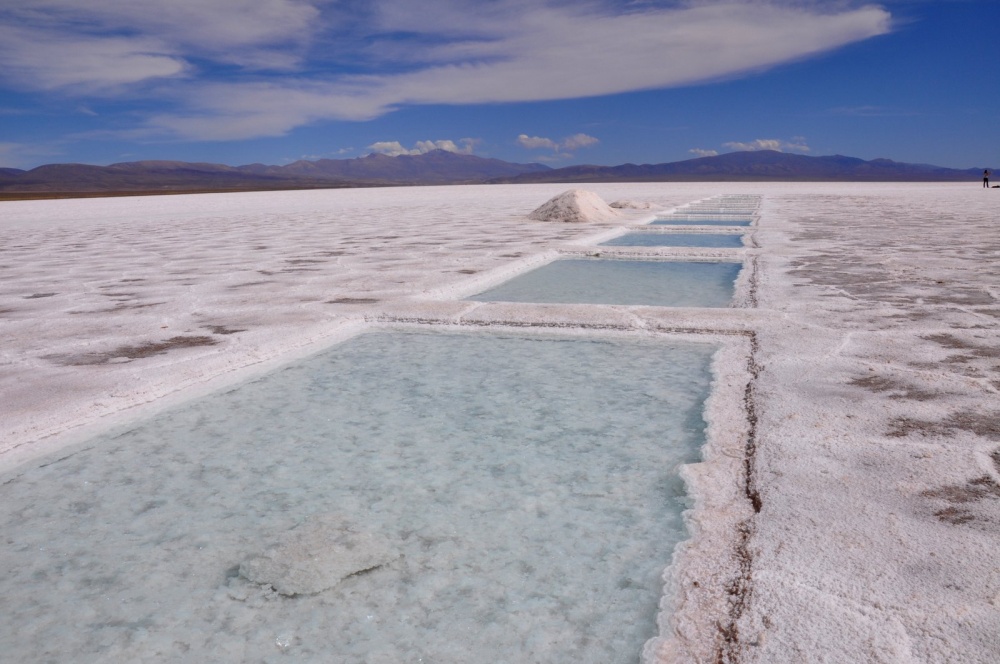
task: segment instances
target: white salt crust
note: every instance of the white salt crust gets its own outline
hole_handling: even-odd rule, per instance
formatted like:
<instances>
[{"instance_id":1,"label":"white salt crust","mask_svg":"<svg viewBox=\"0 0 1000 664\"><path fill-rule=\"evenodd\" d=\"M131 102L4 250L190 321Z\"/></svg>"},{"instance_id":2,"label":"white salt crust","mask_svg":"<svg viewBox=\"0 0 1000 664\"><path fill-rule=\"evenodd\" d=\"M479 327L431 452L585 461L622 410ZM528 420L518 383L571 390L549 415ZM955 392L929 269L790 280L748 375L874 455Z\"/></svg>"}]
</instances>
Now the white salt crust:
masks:
<instances>
[{"instance_id":1,"label":"white salt crust","mask_svg":"<svg viewBox=\"0 0 1000 664\"><path fill-rule=\"evenodd\" d=\"M976 184L587 184L602 199L647 201L665 211L724 194L762 195L758 220L746 249L596 247L597 243L653 218L649 211L607 222L556 224L528 221L527 214L566 185L373 189L0 203L0 466L6 469L102 430L236 381L383 323L556 327L577 333L708 334L729 340L717 357L704 462L684 468L694 507L688 514L693 537L678 548L667 574L659 634L646 645L646 662L994 662L1000 649L1000 428L997 321L1000 317L1000 198ZM718 310L462 302L457 299L565 254L747 259L733 308ZM666 232L719 231L691 226L670 227Z\"/></svg>"}]
</instances>

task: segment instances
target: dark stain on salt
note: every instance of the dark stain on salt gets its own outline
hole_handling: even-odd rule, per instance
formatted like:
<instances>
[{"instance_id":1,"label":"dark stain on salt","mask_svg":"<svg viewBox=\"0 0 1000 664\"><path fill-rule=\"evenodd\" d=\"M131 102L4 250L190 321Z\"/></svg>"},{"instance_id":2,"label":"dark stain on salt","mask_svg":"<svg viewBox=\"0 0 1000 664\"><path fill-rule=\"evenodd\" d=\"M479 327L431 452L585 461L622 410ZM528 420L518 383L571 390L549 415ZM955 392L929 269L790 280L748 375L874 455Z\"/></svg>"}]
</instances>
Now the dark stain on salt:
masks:
<instances>
[{"instance_id":1,"label":"dark stain on salt","mask_svg":"<svg viewBox=\"0 0 1000 664\"><path fill-rule=\"evenodd\" d=\"M940 395L936 392L927 391L897 380L883 376L872 375L854 379L849 384L870 390L877 393L892 392L887 396L891 399L904 399L922 401L932 400Z\"/></svg>"},{"instance_id":2,"label":"dark stain on salt","mask_svg":"<svg viewBox=\"0 0 1000 664\"><path fill-rule=\"evenodd\" d=\"M947 485L939 488L925 491L920 494L924 498L942 500L949 504L946 508L936 510L933 514L940 520L953 525L961 525L976 521L990 521L988 513L983 513L980 508L978 516L973 509L974 505L985 500L1000 500L1000 487L989 474L969 480L966 484ZM994 463L998 460L994 452Z\"/></svg>"},{"instance_id":3,"label":"dark stain on salt","mask_svg":"<svg viewBox=\"0 0 1000 664\"><path fill-rule=\"evenodd\" d=\"M900 417L892 421L891 427L886 435L890 437L904 437L914 433L922 435L949 435L959 430L969 432L993 440L1000 440L1000 412L986 413L967 411L959 411L940 421L919 420L914 418Z\"/></svg>"},{"instance_id":4,"label":"dark stain on salt","mask_svg":"<svg viewBox=\"0 0 1000 664\"><path fill-rule=\"evenodd\" d=\"M343 297L327 301L324 303L331 304L374 304L379 302L381 300L374 298L361 298Z\"/></svg>"},{"instance_id":5,"label":"dark stain on salt","mask_svg":"<svg viewBox=\"0 0 1000 664\"><path fill-rule=\"evenodd\" d=\"M269 280L263 280L259 281L246 282L239 284L234 284L228 287L230 289L236 289L246 287L262 285L273 283L276 282Z\"/></svg>"},{"instance_id":6,"label":"dark stain on salt","mask_svg":"<svg viewBox=\"0 0 1000 664\"><path fill-rule=\"evenodd\" d=\"M105 352L86 353L75 355L50 355L45 358L65 366L90 366L107 364L111 359L124 358L130 360L146 358L166 353L172 350L216 345L220 342L208 336L176 336L164 341L158 342L149 342L137 345L124 346Z\"/></svg>"},{"instance_id":7,"label":"dark stain on salt","mask_svg":"<svg viewBox=\"0 0 1000 664\"><path fill-rule=\"evenodd\" d=\"M222 335L229 335L246 331L246 329L236 328L230 328L224 325L207 325L203 328L210 330L213 334Z\"/></svg>"},{"instance_id":8,"label":"dark stain on salt","mask_svg":"<svg viewBox=\"0 0 1000 664\"><path fill-rule=\"evenodd\" d=\"M970 354L964 355L957 355L949 357L945 361L950 363L965 362L978 358L996 358L1000 357L1000 349L995 348L962 340L954 335L944 333L932 335L924 336L923 339L934 342L946 348L958 350L962 350L970 352Z\"/></svg>"}]
</instances>

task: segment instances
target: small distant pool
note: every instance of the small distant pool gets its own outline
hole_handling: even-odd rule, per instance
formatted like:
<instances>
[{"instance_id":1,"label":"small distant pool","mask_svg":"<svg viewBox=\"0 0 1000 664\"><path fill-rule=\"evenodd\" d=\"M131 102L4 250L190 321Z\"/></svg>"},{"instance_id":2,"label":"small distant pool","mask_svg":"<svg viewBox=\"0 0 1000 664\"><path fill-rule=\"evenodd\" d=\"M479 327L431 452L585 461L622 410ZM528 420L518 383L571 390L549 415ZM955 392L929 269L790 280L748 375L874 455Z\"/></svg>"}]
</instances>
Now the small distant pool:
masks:
<instances>
[{"instance_id":1,"label":"small distant pool","mask_svg":"<svg viewBox=\"0 0 1000 664\"><path fill-rule=\"evenodd\" d=\"M494 288L469 298L476 301L644 305L676 307L727 307L734 295L734 283L743 264L725 262L572 259L558 260L519 276Z\"/></svg>"},{"instance_id":2,"label":"small distant pool","mask_svg":"<svg viewBox=\"0 0 1000 664\"><path fill-rule=\"evenodd\" d=\"M706 215L674 215L669 217L662 217L653 221L650 225L697 225L720 226L735 226L746 227L751 225L753 220L751 217L726 217Z\"/></svg>"},{"instance_id":3,"label":"small distant pool","mask_svg":"<svg viewBox=\"0 0 1000 664\"><path fill-rule=\"evenodd\" d=\"M668 233L636 232L626 234L601 243L602 246L661 246L686 247L737 248L743 248L742 236L733 234L685 233Z\"/></svg>"},{"instance_id":4,"label":"small distant pool","mask_svg":"<svg viewBox=\"0 0 1000 664\"><path fill-rule=\"evenodd\" d=\"M748 215L753 214L755 208L700 208L692 207L690 208L684 208L677 210L676 214L705 215Z\"/></svg>"}]
</instances>

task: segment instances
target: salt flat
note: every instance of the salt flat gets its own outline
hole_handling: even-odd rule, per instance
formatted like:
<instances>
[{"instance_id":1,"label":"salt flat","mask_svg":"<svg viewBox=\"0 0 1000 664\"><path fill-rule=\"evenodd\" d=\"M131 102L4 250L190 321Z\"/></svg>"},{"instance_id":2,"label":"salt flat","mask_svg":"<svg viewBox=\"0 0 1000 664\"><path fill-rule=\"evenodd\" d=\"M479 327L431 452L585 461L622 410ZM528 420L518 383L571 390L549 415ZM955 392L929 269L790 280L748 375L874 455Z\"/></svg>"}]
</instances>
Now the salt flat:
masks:
<instances>
[{"instance_id":1,"label":"salt flat","mask_svg":"<svg viewBox=\"0 0 1000 664\"><path fill-rule=\"evenodd\" d=\"M722 334L746 341L722 353L718 363L741 366L732 376L719 368L707 461L688 467L697 507L689 517L694 537L675 556L660 636L646 645L648 661L835 662L992 662L1000 648L1000 552L996 534L1000 516L1000 334L1000 194L971 184L587 184L608 202L624 197L669 208L720 194L762 195L761 216L748 249L595 246L628 225L650 220L650 211L634 211L617 221L572 224L532 221L526 215L566 185L373 189L0 203L0 465L7 468L118 422L276 365L379 321L472 325L554 325L648 333ZM479 303L459 299L559 254L596 254L747 258L734 308L720 310Z\"/></svg>"}]
</instances>

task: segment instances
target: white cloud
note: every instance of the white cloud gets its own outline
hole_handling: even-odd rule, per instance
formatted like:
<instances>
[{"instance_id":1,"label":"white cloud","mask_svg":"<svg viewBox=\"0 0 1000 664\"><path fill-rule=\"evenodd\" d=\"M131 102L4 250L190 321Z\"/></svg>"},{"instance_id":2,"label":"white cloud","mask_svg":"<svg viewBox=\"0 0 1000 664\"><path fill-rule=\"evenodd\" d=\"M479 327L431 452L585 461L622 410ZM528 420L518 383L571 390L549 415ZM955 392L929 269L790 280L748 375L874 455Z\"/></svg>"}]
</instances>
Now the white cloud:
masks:
<instances>
[{"instance_id":1,"label":"white cloud","mask_svg":"<svg viewBox=\"0 0 1000 664\"><path fill-rule=\"evenodd\" d=\"M462 154L471 154L477 141L476 139L464 138L459 140L458 144L451 140L417 141L413 148L405 148L399 141L383 141L374 143L366 148L374 153L384 154L390 156L413 155L425 154L434 150L442 150Z\"/></svg>"},{"instance_id":2,"label":"white cloud","mask_svg":"<svg viewBox=\"0 0 1000 664\"><path fill-rule=\"evenodd\" d=\"M578 2L500 0L484 3L479 0L377 0L336 3L325 0L87 0L33 0L24 8L0 9L0 75L25 88L62 91L80 95L112 92L142 83L145 98L162 100L164 111L148 119L149 130L188 139L222 140L281 135L296 127L321 120L369 120L405 105L497 103L566 99L682 85L753 72L884 33L890 29L890 14L874 5L850 10L816 10L782 0L700 0L694 3L631 5L626 12L613 0ZM258 70L258 76L237 78L229 71L219 72L219 64ZM268 77L268 70L285 70L282 76Z\"/></svg>"},{"instance_id":3,"label":"white cloud","mask_svg":"<svg viewBox=\"0 0 1000 664\"><path fill-rule=\"evenodd\" d=\"M547 149L558 150L559 146L556 142L551 139L542 137L532 137L525 134L520 134L517 139L518 144L529 149Z\"/></svg>"},{"instance_id":4,"label":"white cloud","mask_svg":"<svg viewBox=\"0 0 1000 664\"><path fill-rule=\"evenodd\" d=\"M572 156L572 152L580 148L588 147L601 142L596 138L582 133L578 133L558 141L546 137L530 136L523 134L519 135L517 139L518 144L528 149L549 149L561 154L558 156L563 157Z\"/></svg>"},{"instance_id":5,"label":"white cloud","mask_svg":"<svg viewBox=\"0 0 1000 664\"><path fill-rule=\"evenodd\" d=\"M719 154L717 150L709 150L697 148L693 148L688 150L688 152L695 155L699 157L703 157L716 156Z\"/></svg>"},{"instance_id":6,"label":"white cloud","mask_svg":"<svg viewBox=\"0 0 1000 664\"><path fill-rule=\"evenodd\" d=\"M795 152L809 152L810 150L803 137L796 137L790 142L778 139L759 139L749 142L725 142L723 146L735 151L749 151L772 150L782 152L788 151Z\"/></svg>"},{"instance_id":7,"label":"white cloud","mask_svg":"<svg viewBox=\"0 0 1000 664\"><path fill-rule=\"evenodd\" d=\"M367 149L373 153L377 153L392 156L396 156L409 154L409 150L403 147L402 144L397 141L381 141L369 145Z\"/></svg>"},{"instance_id":8,"label":"white cloud","mask_svg":"<svg viewBox=\"0 0 1000 664\"><path fill-rule=\"evenodd\" d=\"M579 133L572 136L568 137L562 141L562 148L570 151L589 146L594 145L600 142L597 138L585 134Z\"/></svg>"}]
</instances>

